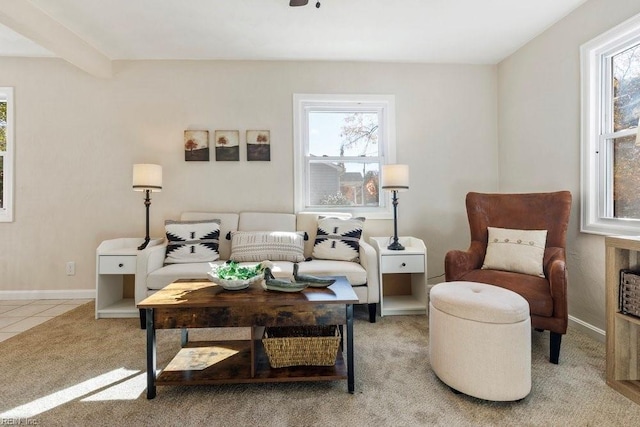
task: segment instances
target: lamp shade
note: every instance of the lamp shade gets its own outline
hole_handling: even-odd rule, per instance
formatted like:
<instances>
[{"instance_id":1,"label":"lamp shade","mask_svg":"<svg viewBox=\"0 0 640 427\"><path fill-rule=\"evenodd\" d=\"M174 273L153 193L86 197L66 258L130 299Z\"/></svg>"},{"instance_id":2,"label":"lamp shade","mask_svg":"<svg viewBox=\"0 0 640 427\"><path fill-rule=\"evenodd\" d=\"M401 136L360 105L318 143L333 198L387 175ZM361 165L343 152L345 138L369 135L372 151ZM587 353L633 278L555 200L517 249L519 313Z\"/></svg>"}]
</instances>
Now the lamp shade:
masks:
<instances>
[{"instance_id":1,"label":"lamp shade","mask_svg":"<svg viewBox=\"0 0 640 427\"><path fill-rule=\"evenodd\" d=\"M133 164L133 187L134 191L139 191L150 190L154 192L160 192L162 188L162 168L160 165L150 164Z\"/></svg>"},{"instance_id":2,"label":"lamp shade","mask_svg":"<svg viewBox=\"0 0 640 427\"><path fill-rule=\"evenodd\" d=\"M390 165L382 165L382 173L381 188L386 190L399 191L406 191L409 187L409 169L408 165L396 164Z\"/></svg>"}]
</instances>

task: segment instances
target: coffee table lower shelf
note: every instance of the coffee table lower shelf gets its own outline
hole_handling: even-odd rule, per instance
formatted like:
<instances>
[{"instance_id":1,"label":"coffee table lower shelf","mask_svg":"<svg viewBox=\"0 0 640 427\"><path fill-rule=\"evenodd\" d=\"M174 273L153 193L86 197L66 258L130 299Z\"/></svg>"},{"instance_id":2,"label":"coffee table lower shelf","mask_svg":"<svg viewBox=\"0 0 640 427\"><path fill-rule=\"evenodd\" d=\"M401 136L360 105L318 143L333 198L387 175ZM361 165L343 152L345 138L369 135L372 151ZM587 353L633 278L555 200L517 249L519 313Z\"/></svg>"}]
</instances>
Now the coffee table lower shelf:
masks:
<instances>
[{"instance_id":1,"label":"coffee table lower shelf","mask_svg":"<svg viewBox=\"0 0 640 427\"><path fill-rule=\"evenodd\" d=\"M155 385L195 385L245 383L278 382L329 381L347 379L347 368L344 362L342 352L338 349L335 366L299 366L280 368L271 368L268 359L261 341L241 340L243 341L195 341L187 343L157 377ZM252 354L252 344L254 348Z\"/></svg>"}]
</instances>

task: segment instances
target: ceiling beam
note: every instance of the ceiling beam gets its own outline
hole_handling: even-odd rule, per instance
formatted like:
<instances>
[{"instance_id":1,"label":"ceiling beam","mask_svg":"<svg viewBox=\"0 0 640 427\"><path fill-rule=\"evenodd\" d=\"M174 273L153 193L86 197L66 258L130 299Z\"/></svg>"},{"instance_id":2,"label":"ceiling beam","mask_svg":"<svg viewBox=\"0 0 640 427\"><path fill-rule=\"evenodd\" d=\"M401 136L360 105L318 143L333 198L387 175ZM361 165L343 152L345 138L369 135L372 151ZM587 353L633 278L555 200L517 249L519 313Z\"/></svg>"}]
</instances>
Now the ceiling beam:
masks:
<instances>
[{"instance_id":1,"label":"ceiling beam","mask_svg":"<svg viewBox=\"0 0 640 427\"><path fill-rule=\"evenodd\" d=\"M101 78L112 78L112 63L109 58L38 8L26 0L0 0L0 22L14 31L29 39L88 73Z\"/></svg>"}]
</instances>

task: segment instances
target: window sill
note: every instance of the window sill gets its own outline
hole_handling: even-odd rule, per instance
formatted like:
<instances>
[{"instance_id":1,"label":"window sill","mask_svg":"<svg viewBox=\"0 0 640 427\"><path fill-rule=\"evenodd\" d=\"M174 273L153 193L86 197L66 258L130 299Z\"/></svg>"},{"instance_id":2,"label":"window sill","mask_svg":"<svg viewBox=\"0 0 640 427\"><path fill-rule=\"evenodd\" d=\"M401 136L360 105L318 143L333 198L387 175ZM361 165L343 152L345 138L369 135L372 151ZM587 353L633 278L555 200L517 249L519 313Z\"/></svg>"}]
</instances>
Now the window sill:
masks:
<instances>
[{"instance_id":1,"label":"window sill","mask_svg":"<svg viewBox=\"0 0 640 427\"><path fill-rule=\"evenodd\" d=\"M303 209L298 212L311 213L322 215L326 215L329 216L333 214L338 215L347 213L351 215L351 217L363 217L369 220L393 220L393 213L387 210L383 209L375 210L368 210L341 208L335 210L327 209L326 210L314 208L313 209L309 208L310 209Z\"/></svg>"},{"instance_id":2,"label":"window sill","mask_svg":"<svg viewBox=\"0 0 640 427\"><path fill-rule=\"evenodd\" d=\"M617 235L636 236L640 235L640 220L630 219L599 219L599 220L581 224L581 232L583 233L601 235Z\"/></svg>"}]
</instances>

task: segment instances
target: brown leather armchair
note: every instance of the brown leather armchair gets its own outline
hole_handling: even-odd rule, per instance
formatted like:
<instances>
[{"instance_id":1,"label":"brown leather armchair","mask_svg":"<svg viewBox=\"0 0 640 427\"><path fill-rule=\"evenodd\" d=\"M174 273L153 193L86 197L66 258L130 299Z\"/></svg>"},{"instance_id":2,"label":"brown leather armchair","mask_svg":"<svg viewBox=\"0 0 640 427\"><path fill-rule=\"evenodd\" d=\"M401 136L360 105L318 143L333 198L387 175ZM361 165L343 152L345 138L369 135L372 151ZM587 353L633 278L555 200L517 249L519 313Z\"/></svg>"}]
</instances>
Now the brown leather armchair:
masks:
<instances>
[{"instance_id":1,"label":"brown leather armchair","mask_svg":"<svg viewBox=\"0 0 640 427\"><path fill-rule=\"evenodd\" d=\"M532 327L539 331L550 330L550 362L558 364L562 335L566 333L568 320L567 297L567 276L565 251L566 243L566 234L571 206L571 193L567 191L547 193L509 194L498 194L468 193L466 197L466 207L470 227L471 241L469 249L465 251L453 250L448 252L445 257L445 280L478 282L500 286L522 295L529 302ZM511 229L547 230L547 238L543 261L544 278L513 272L482 269L488 238L487 226Z\"/></svg>"}]
</instances>

